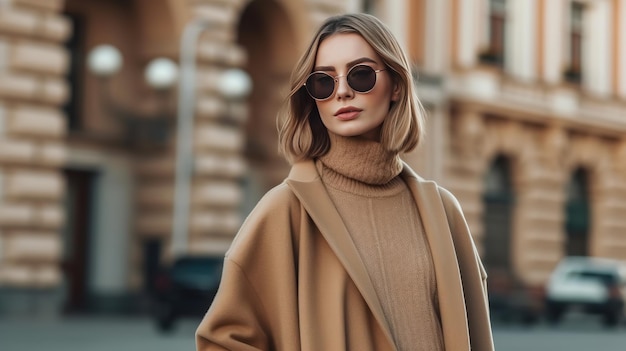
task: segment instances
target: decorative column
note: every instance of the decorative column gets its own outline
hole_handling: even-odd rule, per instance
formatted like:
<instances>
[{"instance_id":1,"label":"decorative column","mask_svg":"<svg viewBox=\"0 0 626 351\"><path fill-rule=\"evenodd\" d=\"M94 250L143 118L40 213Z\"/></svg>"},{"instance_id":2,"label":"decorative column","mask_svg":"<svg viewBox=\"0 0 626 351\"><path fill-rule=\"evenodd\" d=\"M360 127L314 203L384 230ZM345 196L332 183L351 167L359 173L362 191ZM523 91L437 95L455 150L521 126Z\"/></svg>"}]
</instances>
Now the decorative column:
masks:
<instances>
[{"instance_id":1,"label":"decorative column","mask_svg":"<svg viewBox=\"0 0 626 351\"><path fill-rule=\"evenodd\" d=\"M537 149L528 156L522 156L520 170L516 184L517 203L514 233L515 241L515 268L521 279L527 284L537 286L544 284L556 264L563 254L564 234L565 179L567 179L563 171L563 158L568 142L567 137L563 129L559 127L550 127L540 138L541 142L537 145Z\"/></svg>"},{"instance_id":2,"label":"decorative column","mask_svg":"<svg viewBox=\"0 0 626 351\"><path fill-rule=\"evenodd\" d=\"M626 141L622 142L616 146L614 152L609 151L607 144L596 154L603 155L595 171L596 177L591 181L595 183L595 193L590 198L594 201L592 205L592 219L593 235L590 239L590 255L626 260L626 182L624 162L626 162Z\"/></svg>"},{"instance_id":3,"label":"decorative column","mask_svg":"<svg viewBox=\"0 0 626 351\"><path fill-rule=\"evenodd\" d=\"M245 144L245 123L248 115L247 102L243 100L229 100L220 89L222 74L231 68L239 68L245 64L247 57L243 49L236 44L238 19L245 3L241 1L228 2L207 0L193 2L192 12L194 18L206 21L209 26L198 40L196 70L196 94L193 140L193 172L191 176L190 208L187 244L187 253L193 254L204 253L223 254L229 246L242 221L239 208L243 199L243 190L239 183L247 169L243 155Z\"/></svg>"},{"instance_id":4,"label":"decorative column","mask_svg":"<svg viewBox=\"0 0 626 351\"><path fill-rule=\"evenodd\" d=\"M11 0L0 3L0 312L27 314L56 313L45 309L57 308L61 279L60 264L62 251L61 230L63 226L63 210L64 184L61 169L65 161L65 146L66 122L62 107L68 95L65 75L68 64L68 55L62 44L69 34L69 25L60 14L63 4L63 0Z\"/></svg>"},{"instance_id":5,"label":"decorative column","mask_svg":"<svg viewBox=\"0 0 626 351\"><path fill-rule=\"evenodd\" d=\"M451 154L448 158L447 173L445 186L456 196L462 206L467 221L479 251L482 251L483 221L482 222L483 203L482 199L483 187L484 160L482 154L486 132L483 118L480 113L470 110L463 110L451 116L450 124L450 142L449 149Z\"/></svg>"}]
</instances>

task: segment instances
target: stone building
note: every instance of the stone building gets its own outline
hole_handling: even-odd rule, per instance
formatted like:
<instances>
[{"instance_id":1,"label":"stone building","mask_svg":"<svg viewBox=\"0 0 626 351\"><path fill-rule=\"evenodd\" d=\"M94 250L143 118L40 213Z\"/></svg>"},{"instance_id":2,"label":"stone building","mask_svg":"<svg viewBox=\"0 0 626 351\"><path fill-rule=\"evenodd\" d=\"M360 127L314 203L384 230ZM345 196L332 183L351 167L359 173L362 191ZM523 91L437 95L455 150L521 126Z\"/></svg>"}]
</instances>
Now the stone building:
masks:
<instances>
[{"instance_id":1,"label":"stone building","mask_svg":"<svg viewBox=\"0 0 626 351\"><path fill-rule=\"evenodd\" d=\"M443 80L446 102L441 106L444 110L442 182L460 199L488 270L502 269L525 285L542 285L559 259L566 255L602 256L626 260L626 181L623 164L626 153L626 12L626 1L573 1L471 0L471 1L429 2L427 6L439 9L440 19L451 18L445 32L450 43L442 57L448 57Z\"/></svg>"},{"instance_id":2,"label":"stone building","mask_svg":"<svg viewBox=\"0 0 626 351\"><path fill-rule=\"evenodd\" d=\"M265 191L282 180L289 168L276 153L275 115L286 92L291 67L321 21L333 14L361 11L375 14L388 24L406 47L416 67L416 85L428 111L426 143L404 158L427 178L436 179L459 198L488 270L502 269L526 285L541 285L560 257L572 254L626 258L626 45L626 0L343 0L0 0L0 312L62 312L130 309L135 297L149 290L156 267L178 252L223 254L248 211ZM164 57L181 63L186 50L181 38L196 24L208 25L193 43L195 69L192 87L193 127L190 142L193 167L186 234L182 241L173 237L174 200L177 165L177 95L186 83L181 75L178 88L154 90L143 82L143 70L153 58ZM100 44L115 45L123 55L122 71L104 80L87 70L87 53ZM219 90L220 74L231 68L241 68L249 74L254 88L245 100L226 100Z\"/></svg>"}]
</instances>

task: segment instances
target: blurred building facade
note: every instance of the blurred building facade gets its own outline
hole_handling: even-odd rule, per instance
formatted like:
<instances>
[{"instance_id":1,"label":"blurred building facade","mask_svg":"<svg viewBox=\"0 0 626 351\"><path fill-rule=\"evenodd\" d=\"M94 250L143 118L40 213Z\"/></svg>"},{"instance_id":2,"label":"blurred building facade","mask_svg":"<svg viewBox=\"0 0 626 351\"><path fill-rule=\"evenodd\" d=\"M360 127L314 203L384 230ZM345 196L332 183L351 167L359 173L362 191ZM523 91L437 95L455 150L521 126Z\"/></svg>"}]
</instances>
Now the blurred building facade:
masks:
<instances>
[{"instance_id":1,"label":"blurred building facade","mask_svg":"<svg viewBox=\"0 0 626 351\"><path fill-rule=\"evenodd\" d=\"M289 166L277 155L275 116L286 93L290 70L319 23L332 14L366 11L385 21L408 49L416 68L416 85L428 112L427 137L420 150L404 156L423 176L439 181L459 198L488 270L503 270L526 285L540 285L563 255L590 255L626 259L626 121L626 0L392 0L388 1L272 0L0 0L0 253L0 312L50 310L72 312L133 309L138 298L150 290L158 264L171 260L175 162L176 90L154 91L143 82L142 73L151 58L166 57L177 61L181 54L181 37L192 21L210 24L197 41L192 192L185 251L189 253L224 254L243 219L263 193L284 178ZM103 82L86 69L87 52L99 44L115 45L122 53L124 64L121 72ZM219 74L232 67L242 68L252 77L253 89L246 101L228 101L218 91Z\"/></svg>"}]
</instances>

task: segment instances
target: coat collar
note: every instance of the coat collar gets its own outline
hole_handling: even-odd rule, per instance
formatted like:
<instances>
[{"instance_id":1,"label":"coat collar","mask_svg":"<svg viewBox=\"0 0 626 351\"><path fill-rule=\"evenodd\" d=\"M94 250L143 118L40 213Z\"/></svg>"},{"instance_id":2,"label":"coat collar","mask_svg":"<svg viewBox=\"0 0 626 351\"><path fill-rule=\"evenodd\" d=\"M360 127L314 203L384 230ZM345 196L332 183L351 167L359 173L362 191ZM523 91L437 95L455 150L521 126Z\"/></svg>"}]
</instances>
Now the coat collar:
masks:
<instances>
[{"instance_id":1,"label":"coat collar","mask_svg":"<svg viewBox=\"0 0 626 351\"><path fill-rule=\"evenodd\" d=\"M294 164L286 181L311 217L331 248L343 265L381 326L391 345L395 345L389 326L385 319L381 305L363 262L344 223L331 200L312 160Z\"/></svg>"},{"instance_id":2,"label":"coat collar","mask_svg":"<svg viewBox=\"0 0 626 351\"><path fill-rule=\"evenodd\" d=\"M401 176L408 185L415 199L424 227L433 257L442 324L446 350L470 350L469 335L465 315L465 305L458 264L442 202L435 183L423 180L412 171L408 165L404 164ZM294 164L286 181L307 211L361 293L392 345L394 344L390 328L384 316L382 308L364 264L343 221L338 213L321 180L313 161L309 160Z\"/></svg>"},{"instance_id":3,"label":"coat collar","mask_svg":"<svg viewBox=\"0 0 626 351\"><path fill-rule=\"evenodd\" d=\"M459 265L449 224L437 184L432 181L426 181L414 173L405 163L401 175L412 192L416 202L429 244L434 263L442 326L446 350L470 350L470 343L466 307Z\"/></svg>"}]
</instances>

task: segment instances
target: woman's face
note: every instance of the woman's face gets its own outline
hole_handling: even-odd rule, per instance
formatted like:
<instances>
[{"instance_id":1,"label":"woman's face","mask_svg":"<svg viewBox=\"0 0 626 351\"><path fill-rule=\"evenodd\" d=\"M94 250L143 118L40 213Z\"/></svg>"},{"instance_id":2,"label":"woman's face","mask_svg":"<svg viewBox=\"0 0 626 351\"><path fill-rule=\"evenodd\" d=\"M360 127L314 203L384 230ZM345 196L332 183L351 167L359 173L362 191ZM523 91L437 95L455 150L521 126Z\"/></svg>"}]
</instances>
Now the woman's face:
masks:
<instances>
[{"instance_id":1,"label":"woman's face","mask_svg":"<svg viewBox=\"0 0 626 351\"><path fill-rule=\"evenodd\" d=\"M323 123L330 132L347 137L361 137L379 142L382 123L388 114L391 101L397 100L398 94L397 89L394 85L387 70L375 73L376 81L374 86L369 92L361 93L353 89L348 83L346 76L350 69L357 65L365 65L377 70L386 69L381 59L367 42L358 33L343 33L332 35L324 39L319 46L313 71L319 71L327 73L334 77L339 76L334 92L327 100L315 101Z\"/></svg>"}]
</instances>

